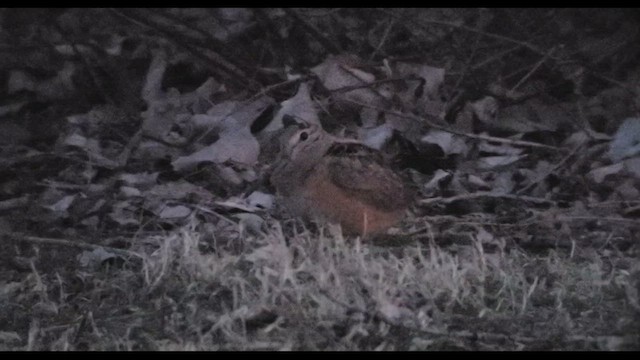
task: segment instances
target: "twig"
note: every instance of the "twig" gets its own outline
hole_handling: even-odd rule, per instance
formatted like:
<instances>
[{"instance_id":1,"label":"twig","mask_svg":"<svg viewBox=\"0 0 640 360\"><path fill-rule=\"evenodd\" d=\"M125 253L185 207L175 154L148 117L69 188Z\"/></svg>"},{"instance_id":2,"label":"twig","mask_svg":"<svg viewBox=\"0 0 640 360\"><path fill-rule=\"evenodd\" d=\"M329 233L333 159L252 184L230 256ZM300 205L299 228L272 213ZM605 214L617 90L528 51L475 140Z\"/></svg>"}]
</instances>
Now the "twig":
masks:
<instances>
[{"instance_id":1,"label":"twig","mask_svg":"<svg viewBox=\"0 0 640 360\"><path fill-rule=\"evenodd\" d=\"M244 102L245 104L249 104L263 96L277 89L291 85L307 81L311 77L303 76L302 77L285 81L268 86L263 89Z\"/></svg>"},{"instance_id":2,"label":"twig","mask_svg":"<svg viewBox=\"0 0 640 360\"><path fill-rule=\"evenodd\" d=\"M24 241L33 243L53 245L72 247L88 250L94 250L101 249L121 256L130 257L135 257L144 260L145 256L136 252L127 250L121 249L100 245L91 244L82 242L78 242L62 239L47 238L30 236L19 233L9 233L1 232L0 236L6 236L19 241Z\"/></svg>"},{"instance_id":3,"label":"twig","mask_svg":"<svg viewBox=\"0 0 640 360\"><path fill-rule=\"evenodd\" d=\"M346 66L342 65L338 66L353 78L362 83L361 85L365 85L368 89L378 97L379 97L381 101L385 101L386 99L379 91L370 85L371 83L368 82L357 74L350 68ZM349 91L347 90L342 90L343 88L339 89L342 91Z\"/></svg>"},{"instance_id":4,"label":"twig","mask_svg":"<svg viewBox=\"0 0 640 360\"><path fill-rule=\"evenodd\" d=\"M553 53L557 48L558 47L554 47L548 51L536 64L532 69L513 86L508 92L509 94L515 92L517 88L518 88L538 69L539 69L542 64L550 58Z\"/></svg>"},{"instance_id":5,"label":"twig","mask_svg":"<svg viewBox=\"0 0 640 360\"><path fill-rule=\"evenodd\" d=\"M454 134L470 138L488 141L492 142L503 143L512 145L541 148L558 152L566 152L568 150L543 144L528 141L507 139L485 135L471 134L462 132L439 125L436 124L425 117L421 117L381 108L349 99L345 99L348 101L358 105L370 108L393 115L403 118L409 119L420 122L424 122L433 128Z\"/></svg>"},{"instance_id":6,"label":"twig","mask_svg":"<svg viewBox=\"0 0 640 360\"><path fill-rule=\"evenodd\" d=\"M545 56L549 53L548 52L526 41L519 40L502 35L488 32L465 25L452 22L428 19L420 19L420 21L410 18L407 20L424 28L428 28L425 23L446 26L460 29L471 32L480 34L487 37L515 44L521 47L523 47L540 55ZM626 90L631 94L637 96L637 91L617 80L601 74L597 72L591 65L585 64L581 64L585 69L589 71L592 75ZM549 55L548 58L560 64L565 60L559 57ZM401 16L391 11L380 9L385 13L400 19Z\"/></svg>"},{"instance_id":7,"label":"twig","mask_svg":"<svg viewBox=\"0 0 640 360\"><path fill-rule=\"evenodd\" d=\"M372 61L375 56L380 50L386 42L388 38L389 34L391 30L399 20L399 19L395 18L397 19L390 19L389 23L385 29L383 34L378 44L375 49L371 54L369 57L369 61Z\"/></svg>"},{"instance_id":8,"label":"twig","mask_svg":"<svg viewBox=\"0 0 640 360\"><path fill-rule=\"evenodd\" d=\"M208 208L203 206L195 205L194 208L198 210L206 213L211 214L226 222L231 225L235 226L239 226L239 223L238 223L223 215L215 211L213 211Z\"/></svg>"},{"instance_id":9,"label":"twig","mask_svg":"<svg viewBox=\"0 0 640 360\"><path fill-rule=\"evenodd\" d=\"M562 159L553 167L543 174L539 176L533 181L529 184L523 188L515 192L518 195L523 194L533 187L535 186L557 170L573 156L577 153L578 150L582 148L582 146L576 146L573 150Z\"/></svg>"},{"instance_id":10,"label":"twig","mask_svg":"<svg viewBox=\"0 0 640 360\"><path fill-rule=\"evenodd\" d=\"M339 93L346 92L363 88L367 88L375 86L382 84L403 81L421 81L420 77L414 76L409 76L405 77L397 77L385 79L378 80L370 82L366 82L362 84L346 86L330 90L331 93ZM343 69L351 74L353 74L347 69ZM365 81L359 78L357 80Z\"/></svg>"},{"instance_id":11,"label":"twig","mask_svg":"<svg viewBox=\"0 0 640 360\"><path fill-rule=\"evenodd\" d=\"M429 19L424 19L416 20L408 17L408 21L413 23L423 28L429 29L426 24L433 24L456 28L479 34L483 36L516 44L522 47L524 47L541 55L545 55L546 51L541 50L540 48L532 44L505 36L499 34L491 33L461 24L452 22ZM385 13L397 18L402 17L392 11L380 9Z\"/></svg>"},{"instance_id":12,"label":"twig","mask_svg":"<svg viewBox=\"0 0 640 360\"><path fill-rule=\"evenodd\" d=\"M330 41L330 40L320 33L321 32L311 24L305 20L293 9L283 8L283 10L286 14L290 16L296 21L310 34L331 53L335 55L341 53L342 51L339 46Z\"/></svg>"},{"instance_id":13,"label":"twig","mask_svg":"<svg viewBox=\"0 0 640 360\"><path fill-rule=\"evenodd\" d=\"M464 216L461 217L449 215L434 215L430 216L425 216L421 218L427 221L432 222L437 224L442 223L455 223L455 226L464 225L476 225L498 227L525 227L531 225L529 219L523 220L517 224L509 223L491 222L480 219L473 221Z\"/></svg>"},{"instance_id":14,"label":"twig","mask_svg":"<svg viewBox=\"0 0 640 360\"><path fill-rule=\"evenodd\" d=\"M128 162L130 156L133 149L138 147L142 138L142 131L140 128L133 136L125 146L122 151L117 158L116 163L117 161L118 168L124 167Z\"/></svg>"},{"instance_id":15,"label":"twig","mask_svg":"<svg viewBox=\"0 0 640 360\"><path fill-rule=\"evenodd\" d=\"M189 40L196 42L198 46L202 47L214 52L218 52L227 58L233 58L235 63L240 65L245 71L251 67L247 64L250 63L240 54L222 41L219 40L213 36L208 32L170 12L165 9L160 10L152 9L148 9L146 10L163 17L188 29L198 34L204 38L204 41L194 38L182 33L181 36L188 37Z\"/></svg>"},{"instance_id":16,"label":"twig","mask_svg":"<svg viewBox=\"0 0 640 360\"><path fill-rule=\"evenodd\" d=\"M640 205L636 205L636 206L629 207L623 210L624 215L625 214L629 214L637 211L640 210Z\"/></svg>"},{"instance_id":17,"label":"twig","mask_svg":"<svg viewBox=\"0 0 640 360\"><path fill-rule=\"evenodd\" d=\"M583 221L594 221L617 222L623 222L636 225L640 225L640 221L636 220L619 217L611 217L589 216L559 216L555 219L562 221L576 221L574 220Z\"/></svg>"},{"instance_id":18,"label":"twig","mask_svg":"<svg viewBox=\"0 0 640 360\"><path fill-rule=\"evenodd\" d=\"M472 61L477 51L479 42L480 36L477 36L472 51L467 60L462 70L459 74L458 78L451 91L452 94L457 94L452 98L448 99L446 103L444 104L445 114L450 114L457 106L461 105L463 99L464 99L466 91L465 90L457 91L468 73L471 69Z\"/></svg>"},{"instance_id":19,"label":"twig","mask_svg":"<svg viewBox=\"0 0 640 360\"><path fill-rule=\"evenodd\" d=\"M16 208L20 208L25 207L28 203L29 198L28 194L18 198L7 199L2 201L0 201L0 211L11 210Z\"/></svg>"},{"instance_id":20,"label":"twig","mask_svg":"<svg viewBox=\"0 0 640 360\"><path fill-rule=\"evenodd\" d=\"M176 36L170 31L162 28L156 24L150 21L130 12L125 12L119 9L111 8L110 10L117 15L135 24L149 28L172 40L176 45L183 48L205 63L214 73L222 75L226 74L231 76L239 86L248 87L255 89L259 88L259 84L253 80L248 78L245 73L215 51L208 49L210 56L207 56L196 50L190 45L185 42L185 39L181 39Z\"/></svg>"},{"instance_id":21,"label":"twig","mask_svg":"<svg viewBox=\"0 0 640 360\"><path fill-rule=\"evenodd\" d=\"M495 53L480 62L476 64L471 67L471 70L477 70L497 60L504 59L507 54L517 51L520 47L521 46L517 45L497 53Z\"/></svg>"},{"instance_id":22,"label":"twig","mask_svg":"<svg viewBox=\"0 0 640 360\"><path fill-rule=\"evenodd\" d=\"M94 87L98 93L102 96L103 100L111 105L115 106L119 105L109 93L105 89L104 82L100 80L98 74L96 73L95 66L92 66L83 51L81 51L77 43L69 40L65 32L59 24L57 27L59 32L60 32L65 40L70 43L73 51L80 59L83 65L89 74L89 77Z\"/></svg>"},{"instance_id":23,"label":"twig","mask_svg":"<svg viewBox=\"0 0 640 360\"><path fill-rule=\"evenodd\" d=\"M449 203L454 202L460 200L465 200L485 197L492 198L500 198L523 201L536 203L541 204L548 204L553 205L557 202L541 198L527 196L523 196L511 194L499 194L488 192L474 192L476 193L464 194L446 198L438 197L427 199L420 200L418 204L425 205L436 203Z\"/></svg>"}]
</instances>

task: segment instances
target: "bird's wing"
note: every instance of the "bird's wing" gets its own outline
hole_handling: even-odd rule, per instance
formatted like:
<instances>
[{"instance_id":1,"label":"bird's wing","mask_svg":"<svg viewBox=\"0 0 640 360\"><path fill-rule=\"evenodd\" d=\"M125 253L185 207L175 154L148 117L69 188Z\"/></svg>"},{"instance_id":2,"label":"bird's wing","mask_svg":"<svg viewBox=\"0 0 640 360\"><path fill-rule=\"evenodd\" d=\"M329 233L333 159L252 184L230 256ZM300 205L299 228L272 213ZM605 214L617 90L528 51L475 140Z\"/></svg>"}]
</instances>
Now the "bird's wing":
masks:
<instances>
[{"instance_id":1,"label":"bird's wing","mask_svg":"<svg viewBox=\"0 0 640 360\"><path fill-rule=\"evenodd\" d=\"M361 145L351 144L341 144L330 149L324 159L326 163L329 177L334 184L359 199L378 208L389 211L401 209L407 206L408 200L408 194L402 180L391 170L383 166L380 154L373 150Z\"/></svg>"}]
</instances>

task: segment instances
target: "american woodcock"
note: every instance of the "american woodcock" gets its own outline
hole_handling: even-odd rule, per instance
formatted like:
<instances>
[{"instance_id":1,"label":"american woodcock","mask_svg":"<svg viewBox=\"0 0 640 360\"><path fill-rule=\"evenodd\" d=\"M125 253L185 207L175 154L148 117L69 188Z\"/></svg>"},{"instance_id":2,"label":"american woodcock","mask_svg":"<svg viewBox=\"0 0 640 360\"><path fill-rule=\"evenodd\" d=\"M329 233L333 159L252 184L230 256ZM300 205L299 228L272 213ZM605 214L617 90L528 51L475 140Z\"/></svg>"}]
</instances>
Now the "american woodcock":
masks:
<instances>
[{"instance_id":1,"label":"american woodcock","mask_svg":"<svg viewBox=\"0 0 640 360\"><path fill-rule=\"evenodd\" d=\"M308 219L321 219L340 224L345 232L364 236L381 233L398 222L403 216L409 204L408 192L402 180L390 169L384 166L381 154L355 140L336 137L326 132L318 125L303 124L286 130L282 138L281 149L279 157L275 164L271 180L283 205L292 215L304 217Z\"/></svg>"}]
</instances>

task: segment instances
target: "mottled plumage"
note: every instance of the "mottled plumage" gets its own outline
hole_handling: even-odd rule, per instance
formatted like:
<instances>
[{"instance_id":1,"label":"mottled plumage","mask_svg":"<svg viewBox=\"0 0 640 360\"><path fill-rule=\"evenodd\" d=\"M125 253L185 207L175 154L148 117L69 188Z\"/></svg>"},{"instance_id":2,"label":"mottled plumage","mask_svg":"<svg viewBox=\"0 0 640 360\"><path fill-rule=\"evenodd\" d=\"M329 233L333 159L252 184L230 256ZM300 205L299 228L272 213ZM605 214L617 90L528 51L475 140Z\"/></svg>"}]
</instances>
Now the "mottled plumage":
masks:
<instances>
[{"instance_id":1,"label":"mottled plumage","mask_svg":"<svg viewBox=\"0 0 640 360\"><path fill-rule=\"evenodd\" d=\"M271 180L284 206L294 215L309 218L320 218L333 222L340 223L346 232L362 235L381 233L401 219L409 203L407 191L401 179L391 170L384 165L380 154L355 140L339 138L325 132L318 124L288 129L282 137L281 152L274 168Z\"/></svg>"}]
</instances>

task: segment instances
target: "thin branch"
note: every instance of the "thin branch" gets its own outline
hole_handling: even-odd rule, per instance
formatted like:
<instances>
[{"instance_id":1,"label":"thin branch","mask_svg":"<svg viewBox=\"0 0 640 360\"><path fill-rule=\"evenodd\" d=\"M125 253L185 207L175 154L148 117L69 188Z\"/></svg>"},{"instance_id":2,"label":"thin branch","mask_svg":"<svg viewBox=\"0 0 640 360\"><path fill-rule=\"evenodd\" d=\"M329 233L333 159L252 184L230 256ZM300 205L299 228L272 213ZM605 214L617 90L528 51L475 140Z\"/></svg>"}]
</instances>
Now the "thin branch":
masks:
<instances>
[{"instance_id":1,"label":"thin branch","mask_svg":"<svg viewBox=\"0 0 640 360\"><path fill-rule=\"evenodd\" d=\"M385 79L378 80L370 82L366 82L362 84L346 86L330 90L331 93L341 93L364 88L368 88L386 83L390 83L404 81L415 81L419 82L423 80L416 76L408 76L406 77L397 77ZM350 75L354 75L344 67L343 70L348 71ZM363 79L357 78L360 81L364 81Z\"/></svg>"},{"instance_id":2,"label":"thin branch","mask_svg":"<svg viewBox=\"0 0 640 360\"><path fill-rule=\"evenodd\" d=\"M543 174L542 174L529 184L516 192L519 195L524 193L538 184L545 179L551 174L553 173L566 163L569 159L577 153L579 149L583 148L583 146L576 146L573 150L562 159L554 166Z\"/></svg>"},{"instance_id":3,"label":"thin branch","mask_svg":"<svg viewBox=\"0 0 640 360\"><path fill-rule=\"evenodd\" d=\"M298 78L285 81L268 86L264 88L243 103L247 104L252 103L252 102L269 93L280 88L299 83L309 80L309 77L305 76Z\"/></svg>"},{"instance_id":4,"label":"thin branch","mask_svg":"<svg viewBox=\"0 0 640 360\"><path fill-rule=\"evenodd\" d=\"M505 58L505 56L520 49L520 45L516 45L502 51L495 53L476 64L471 67L471 70L477 70L495 61L500 60Z\"/></svg>"},{"instance_id":5,"label":"thin branch","mask_svg":"<svg viewBox=\"0 0 640 360\"><path fill-rule=\"evenodd\" d=\"M336 55L341 53L342 49L337 45L332 42L326 37L317 29L311 24L305 20L300 16L296 10L285 8L282 9L286 14L290 16L296 21L311 35L321 44L332 54Z\"/></svg>"},{"instance_id":6,"label":"thin branch","mask_svg":"<svg viewBox=\"0 0 640 360\"><path fill-rule=\"evenodd\" d=\"M22 208L28 205L29 201L29 197L28 195L24 195L24 196L17 198L13 198L0 201L0 211L12 210L18 208Z\"/></svg>"},{"instance_id":7,"label":"thin branch","mask_svg":"<svg viewBox=\"0 0 640 360\"><path fill-rule=\"evenodd\" d=\"M621 222L636 225L640 225L640 221L638 220L631 219L619 217L612 217L590 216L559 216L555 219L562 221L593 221L616 222Z\"/></svg>"},{"instance_id":8,"label":"thin branch","mask_svg":"<svg viewBox=\"0 0 640 360\"><path fill-rule=\"evenodd\" d=\"M435 129L470 138L487 141L508 144L518 146L541 148L558 152L567 152L566 149L528 141L508 139L484 135L473 134L461 132L444 126L438 125L427 119L428 115L421 117L381 108L349 99L345 99L348 101L361 106L370 108L393 115L403 118L409 119L420 122L423 122ZM437 121L440 121L436 117L430 116Z\"/></svg>"},{"instance_id":9,"label":"thin branch","mask_svg":"<svg viewBox=\"0 0 640 360\"><path fill-rule=\"evenodd\" d=\"M553 53L557 48L558 47L554 47L550 50L549 50L547 54L543 56L529 72L523 77L510 89L508 93L512 93L516 91L526 80L530 78L533 73L538 69L539 69L541 65L549 59Z\"/></svg>"},{"instance_id":10,"label":"thin branch","mask_svg":"<svg viewBox=\"0 0 640 360\"><path fill-rule=\"evenodd\" d=\"M544 56L547 52L530 43L498 34L488 32L458 23L431 19L424 19L416 20L412 18L408 18L408 21L413 23L425 29L429 29L426 24L433 24L456 28L479 34L483 36L519 45L539 54ZM392 11L381 9L385 13L397 18L401 17L401 16ZM402 18L406 20L406 16Z\"/></svg>"},{"instance_id":11,"label":"thin branch","mask_svg":"<svg viewBox=\"0 0 640 360\"><path fill-rule=\"evenodd\" d=\"M465 200L488 197L489 198L501 198L520 201L531 202L539 204L546 204L553 205L557 203L551 200L540 198L527 196L523 196L511 194L499 194L488 192L474 192L476 193L464 194L446 198L438 197L420 200L419 203L421 205L426 205L436 203L443 203L447 204L453 202L461 200Z\"/></svg>"},{"instance_id":12,"label":"thin branch","mask_svg":"<svg viewBox=\"0 0 640 360\"><path fill-rule=\"evenodd\" d=\"M213 36L208 32L198 27L174 14L169 12L165 9L161 10L152 9L148 9L148 11L163 17L188 29L198 34L204 38L204 41L189 36L189 40L197 42L197 46L202 47L214 52L218 51L227 58L233 58L235 63L240 63L240 67L244 68L246 72L250 68L246 59L240 59L241 54L239 54L226 44ZM180 35L188 37L185 33Z\"/></svg>"},{"instance_id":13,"label":"thin branch","mask_svg":"<svg viewBox=\"0 0 640 360\"><path fill-rule=\"evenodd\" d=\"M384 45L386 42L391 31L391 30L396 24L399 20L398 18L394 19L390 19L389 23L385 29L383 34L378 44L375 49L371 54L369 57L369 61L372 61L377 54Z\"/></svg>"},{"instance_id":14,"label":"thin branch","mask_svg":"<svg viewBox=\"0 0 640 360\"><path fill-rule=\"evenodd\" d=\"M473 46L471 53L468 58L461 73L452 89L452 92L456 92L459 87L462 83L468 72L470 71L471 67L472 61L475 56L479 46L480 35L478 35L475 40Z\"/></svg>"},{"instance_id":15,"label":"thin branch","mask_svg":"<svg viewBox=\"0 0 640 360\"><path fill-rule=\"evenodd\" d=\"M37 237L26 235L19 233L9 233L1 232L0 236L7 236L15 240L41 244L61 246L72 247L88 250L95 250L99 249L126 257L135 257L143 260L145 256L136 252L117 248L80 242L61 239Z\"/></svg>"},{"instance_id":16,"label":"thin branch","mask_svg":"<svg viewBox=\"0 0 640 360\"><path fill-rule=\"evenodd\" d=\"M433 24L451 27L475 33L480 34L486 37L518 45L545 57L549 52L529 42L516 39L503 35L487 32L476 28L453 22L428 19L423 19L417 20L410 18L407 20L423 28L428 28L427 24ZM637 97L637 91L617 80L597 72L594 67L588 64L582 64L582 66L594 76L626 90L631 94ZM563 58L552 56L550 55L548 58L560 64L564 62ZM398 18L403 17L389 10L379 9L385 13Z\"/></svg>"},{"instance_id":17,"label":"thin branch","mask_svg":"<svg viewBox=\"0 0 640 360\"><path fill-rule=\"evenodd\" d=\"M207 49L210 55L209 57L196 50L189 44L186 43L184 38L179 38L170 31L162 28L156 24L135 14L133 14L129 11L125 12L119 9L111 8L110 10L117 15L131 22L151 29L172 40L176 45L181 47L188 51L196 57L204 62L214 73L223 74L223 71L230 75L236 82L238 86L249 87L256 89L260 87L258 83L246 76L243 71L238 68L215 51Z\"/></svg>"}]
</instances>

